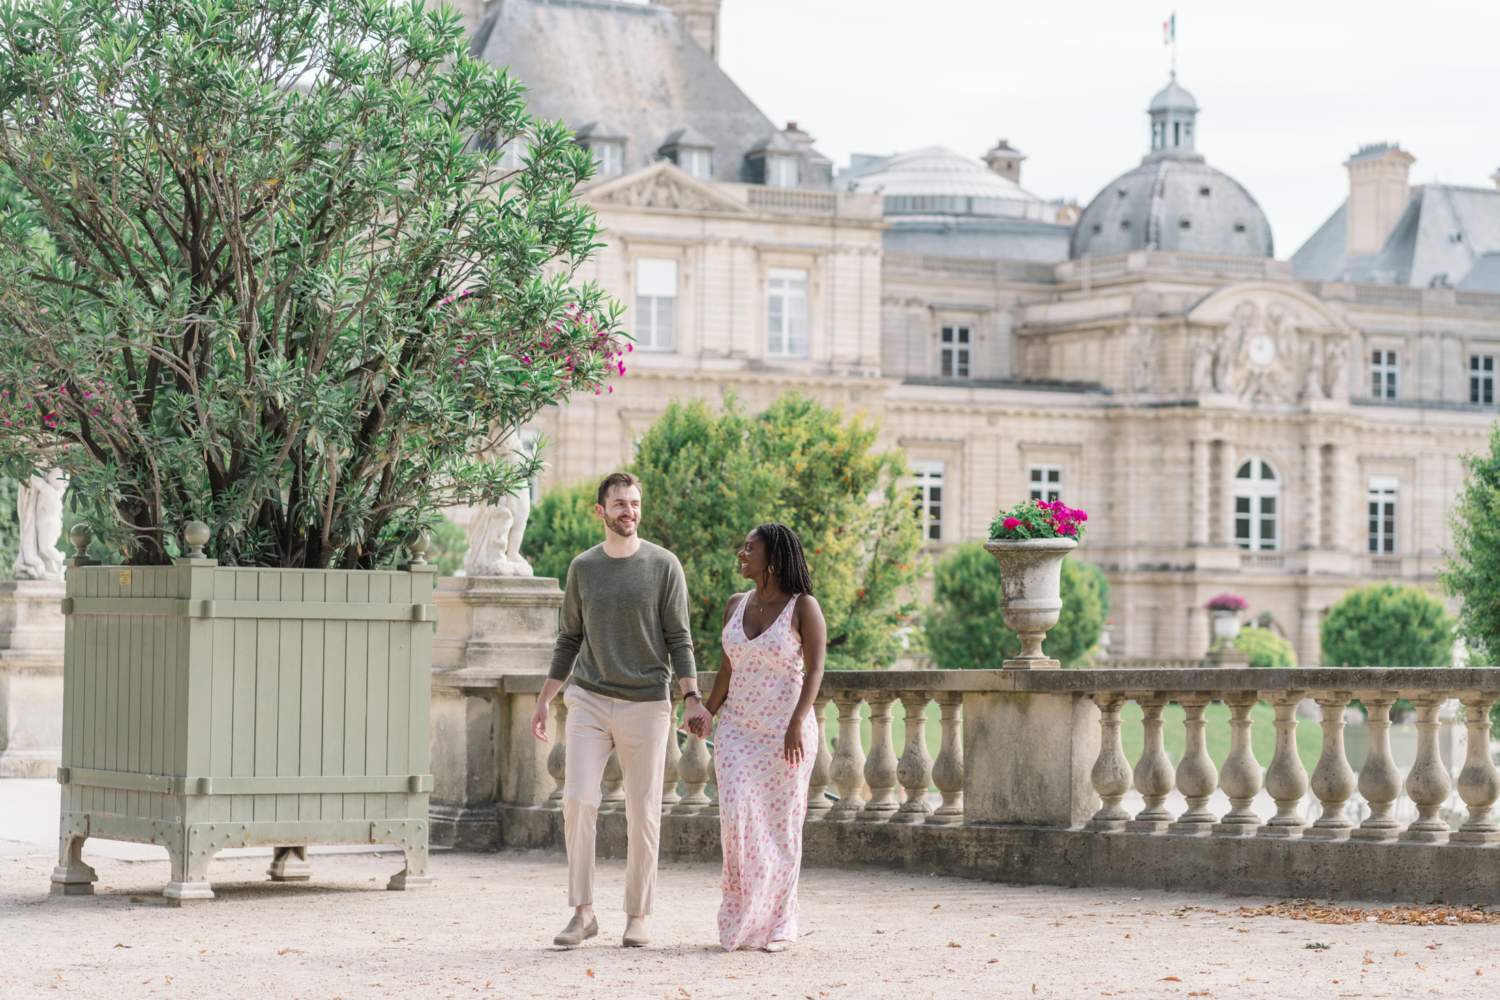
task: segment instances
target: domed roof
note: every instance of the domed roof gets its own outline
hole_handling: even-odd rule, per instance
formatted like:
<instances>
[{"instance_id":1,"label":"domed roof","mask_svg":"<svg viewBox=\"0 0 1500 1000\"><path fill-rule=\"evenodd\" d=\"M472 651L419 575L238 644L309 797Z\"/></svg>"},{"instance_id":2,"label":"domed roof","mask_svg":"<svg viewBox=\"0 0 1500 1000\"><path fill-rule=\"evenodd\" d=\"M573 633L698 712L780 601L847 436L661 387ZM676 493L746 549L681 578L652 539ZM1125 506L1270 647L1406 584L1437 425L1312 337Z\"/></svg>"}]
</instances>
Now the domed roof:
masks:
<instances>
[{"instance_id":1,"label":"domed roof","mask_svg":"<svg viewBox=\"0 0 1500 1000\"><path fill-rule=\"evenodd\" d=\"M1148 110L1153 112L1158 111L1172 110L1197 111L1198 107L1194 98L1191 93L1177 83L1174 74L1167 87L1156 94L1152 99Z\"/></svg>"},{"instance_id":2,"label":"domed roof","mask_svg":"<svg viewBox=\"0 0 1500 1000\"><path fill-rule=\"evenodd\" d=\"M849 182L849 191L884 194L886 214L971 215L1041 218L1051 206L1047 202L982 164L942 147L933 146L874 161Z\"/></svg>"},{"instance_id":3,"label":"domed roof","mask_svg":"<svg viewBox=\"0 0 1500 1000\"><path fill-rule=\"evenodd\" d=\"M1147 162L1111 182L1093 199L1074 226L1069 255L1075 260L1086 254L1097 257L1144 249L1264 258L1274 256L1270 223L1253 197L1235 180L1198 159L1149 157Z\"/></svg>"}]
</instances>

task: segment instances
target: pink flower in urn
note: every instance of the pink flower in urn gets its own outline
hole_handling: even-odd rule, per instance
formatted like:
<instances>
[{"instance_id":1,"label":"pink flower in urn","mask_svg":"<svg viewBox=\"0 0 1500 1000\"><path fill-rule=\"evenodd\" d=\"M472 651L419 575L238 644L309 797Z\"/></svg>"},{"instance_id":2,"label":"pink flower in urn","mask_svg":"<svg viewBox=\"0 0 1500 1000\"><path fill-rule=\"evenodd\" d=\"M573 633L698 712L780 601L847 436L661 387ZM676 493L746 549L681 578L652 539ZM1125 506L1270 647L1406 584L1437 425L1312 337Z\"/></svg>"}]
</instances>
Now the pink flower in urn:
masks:
<instances>
[{"instance_id":1,"label":"pink flower in urn","mask_svg":"<svg viewBox=\"0 0 1500 1000\"><path fill-rule=\"evenodd\" d=\"M1005 530L1013 530L1020 526L1021 522L1018 518L1012 517L1008 517L1003 522Z\"/></svg>"}]
</instances>

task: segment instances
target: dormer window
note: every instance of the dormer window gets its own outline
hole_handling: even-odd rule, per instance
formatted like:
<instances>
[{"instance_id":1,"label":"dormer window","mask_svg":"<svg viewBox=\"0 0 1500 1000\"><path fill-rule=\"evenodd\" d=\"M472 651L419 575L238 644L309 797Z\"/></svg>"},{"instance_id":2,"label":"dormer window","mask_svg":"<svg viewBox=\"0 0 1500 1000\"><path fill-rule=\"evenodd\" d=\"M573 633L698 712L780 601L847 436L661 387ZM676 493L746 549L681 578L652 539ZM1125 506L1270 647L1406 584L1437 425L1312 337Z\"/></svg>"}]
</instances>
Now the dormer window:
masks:
<instances>
[{"instance_id":1,"label":"dormer window","mask_svg":"<svg viewBox=\"0 0 1500 1000\"><path fill-rule=\"evenodd\" d=\"M659 150L660 154L675 163L682 170L698 180L707 181L712 180L712 141L692 128L682 128L671 132Z\"/></svg>"},{"instance_id":2,"label":"dormer window","mask_svg":"<svg viewBox=\"0 0 1500 1000\"><path fill-rule=\"evenodd\" d=\"M754 179L769 187L786 188L798 188L801 183L801 157L799 151L784 133L776 132L771 134L751 148L746 155Z\"/></svg>"},{"instance_id":3,"label":"dormer window","mask_svg":"<svg viewBox=\"0 0 1500 1000\"><path fill-rule=\"evenodd\" d=\"M592 121L575 131L574 142L592 152L597 166L597 173L601 176L616 176L625 173L625 148L627 137L601 121Z\"/></svg>"},{"instance_id":4,"label":"dormer window","mask_svg":"<svg viewBox=\"0 0 1500 1000\"><path fill-rule=\"evenodd\" d=\"M766 158L767 172L766 184L771 187L786 188L795 188L799 186L798 157L786 155L771 155Z\"/></svg>"}]
</instances>

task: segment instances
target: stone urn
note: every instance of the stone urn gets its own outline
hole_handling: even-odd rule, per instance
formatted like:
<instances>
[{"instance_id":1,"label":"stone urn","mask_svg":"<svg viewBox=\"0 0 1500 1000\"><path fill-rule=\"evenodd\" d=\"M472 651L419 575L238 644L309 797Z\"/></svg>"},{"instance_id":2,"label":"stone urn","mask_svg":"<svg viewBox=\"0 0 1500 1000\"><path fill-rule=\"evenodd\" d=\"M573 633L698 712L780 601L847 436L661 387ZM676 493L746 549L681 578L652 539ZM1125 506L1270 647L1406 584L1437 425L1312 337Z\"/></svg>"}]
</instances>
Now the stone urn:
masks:
<instances>
[{"instance_id":1,"label":"stone urn","mask_svg":"<svg viewBox=\"0 0 1500 1000\"><path fill-rule=\"evenodd\" d=\"M1022 647L1017 657L1003 661L1005 669L1055 669L1060 667L1059 661L1046 657L1041 648L1047 631L1057 623L1063 605L1060 594L1060 576L1064 558L1077 547L1077 542L1067 538L1020 540L989 540L984 547L999 562L1002 586L1001 613L1005 624L1018 633Z\"/></svg>"},{"instance_id":2,"label":"stone urn","mask_svg":"<svg viewBox=\"0 0 1500 1000\"><path fill-rule=\"evenodd\" d=\"M1232 644L1242 630L1238 612L1230 610L1213 610L1212 615L1212 628L1214 638Z\"/></svg>"}]
</instances>

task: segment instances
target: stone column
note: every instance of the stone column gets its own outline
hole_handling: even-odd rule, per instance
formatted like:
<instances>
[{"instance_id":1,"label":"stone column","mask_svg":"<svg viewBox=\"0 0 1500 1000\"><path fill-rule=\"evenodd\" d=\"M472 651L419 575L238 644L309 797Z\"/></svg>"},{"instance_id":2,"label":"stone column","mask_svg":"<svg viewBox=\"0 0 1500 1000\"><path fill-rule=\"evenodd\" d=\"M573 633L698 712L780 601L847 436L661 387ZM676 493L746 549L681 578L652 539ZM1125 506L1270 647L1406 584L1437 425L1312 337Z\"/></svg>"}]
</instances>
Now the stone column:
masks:
<instances>
[{"instance_id":1,"label":"stone column","mask_svg":"<svg viewBox=\"0 0 1500 1000\"><path fill-rule=\"evenodd\" d=\"M1353 541L1354 536L1351 531L1351 518L1355 518L1352 506L1352 481L1355 473L1351 467L1350 449L1345 443L1333 443L1328 446L1328 479L1327 516L1324 534L1324 548L1359 552Z\"/></svg>"},{"instance_id":2,"label":"stone column","mask_svg":"<svg viewBox=\"0 0 1500 1000\"><path fill-rule=\"evenodd\" d=\"M1144 798L1145 806L1125 827L1128 831L1158 833L1165 832L1174 818L1163 804L1175 785L1176 770L1164 748L1162 712L1171 699L1163 692L1155 692L1137 700L1143 711L1143 751L1134 771L1135 785Z\"/></svg>"},{"instance_id":3,"label":"stone column","mask_svg":"<svg viewBox=\"0 0 1500 1000\"><path fill-rule=\"evenodd\" d=\"M1311 788L1322 805L1322 814L1312 827L1304 830L1304 837L1340 840L1349 838L1353 824L1345 812L1346 803L1356 789L1356 775L1347 760L1344 741L1344 711L1353 696L1351 692L1335 691L1316 700L1321 709L1322 749L1311 779Z\"/></svg>"},{"instance_id":4,"label":"stone column","mask_svg":"<svg viewBox=\"0 0 1500 1000\"><path fill-rule=\"evenodd\" d=\"M1273 757L1266 774L1265 787L1277 805L1277 814L1258 829L1258 836L1291 839L1299 838L1306 823L1297 809L1307 788L1308 777L1297 750L1295 710L1306 692L1293 690L1275 693L1271 699L1275 713L1274 725L1276 734Z\"/></svg>"},{"instance_id":5,"label":"stone column","mask_svg":"<svg viewBox=\"0 0 1500 1000\"><path fill-rule=\"evenodd\" d=\"M1303 467L1302 471L1303 487L1303 521L1301 537L1301 548L1308 550L1320 548L1322 530L1321 526L1322 492L1321 446L1311 439L1303 446Z\"/></svg>"},{"instance_id":6,"label":"stone column","mask_svg":"<svg viewBox=\"0 0 1500 1000\"><path fill-rule=\"evenodd\" d=\"M65 626L60 610L66 586L58 580L0 580L0 777L52 778L60 765L63 721L63 661Z\"/></svg>"},{"instance_id":7,"label":"stone column","mask_svg":"<svg viewBox=\"0 0 1500 1000\"><path fill-rule=\"evenodd\" d=\"M711 777L709 748L703 738L689 733L680 752L679 769L685 792L672 810L673 814L690 815L700 813L712 804L704 790Z\"/></svg>"},{"instance_id":8,"label":"stone column","mask_svg":"<svg viewBox=\"0 0 1500 1000\"><path fill-rule=\"evenodd\" d=\"M1400 825L1390 814L1400 791L1401 779L1390 746L1390 709L1398 697L1398 691L1363 692L1361 698L1367 710L1368 744L1367 756L1358 778L1358 790L1370 808L1370 814L1351 835L1351 839L1381 842L1394 840L1400 831Z\"/></svg>"},{"instance_id":9,"label":"stone column","mask_svg":"<svg viewBox=\"0 0 1500 1000\"><path fill-rule=\"evenodd\" d=\"M1471 692L1464 695L1465 724L1468 731L1466 760L1457 782L1459 793L1469 810L1469 817L1451 837L1453 842L1486 844L1500 842L1500 825L1490 818L1490 812L1500 793L1500 778L1490 753L1490 710L1497 697L1497 692Z\"/></svg>"},{"instance_id":10,"label":"stone column","mask_svg":"<svg viewBox=\"0 0 1500 1000\"><path fill-rule=\"evenodd\" d=\"M1251 713L1259 700L1257 691L1228 693L1223 699L1231 712L1231 748L1220 776L1220 785L1230 799L1231 808L1212 829L1215 834L1235 836L1253 836L1261 823L1251 804L1262 787L1262 772L1253 754Z\"/></svg>"},{"instance_id":11,"label":"stone column","mask_svg":"<svg viewBox=\"0 0 1500 1000\"><path fill-rule=\"evenodd\" d=\"M826 707L831 699L831 693L821 691L815 696L813 713L817 728L817 745L814 755L814 762L809 778L807 813L807 821L823 819L832 805L825 793L831 779L832 758L828 748L826 729Z\"/></svg>"},{"instance_id":12,"label":"stone column","mask_svg":"<svg viewBox=\"0 0 1500 1000\"><path fill-rule=\"evenodd\" d=\"M1074 693L1008 692L966 692L963 699L965 779L964 796L966 822L1083 828L1098 807L1098 799L1091 785L1091 769L1098 755L1101 737L1099 708L1086 696Z\"/></svg>"},{"instance_id":13,"label":"stone column","mask_svg":"<svg viewBox=\"0 0 1500 1000\"><path fill-rule=\"evenodd\" d=\"M938 695L941 714L940 728L941 732L940 753L933 767L933 781L942 795L942 803L933 815L928 817L927 822L942 824L962 823L964 817L963 794L965 775L960 715L963 699L961 692L944 692Z\"/></svg>"},{"instance_id":14,"label":"stone column","mask_svg":"<svg viewBox=\"0 0 1500 1000\"><path fill-rule=\"evenodd\" d=\"M1232 442L1225 440L1220 440L1219 445L1220 466L1218 471L1219 491L1219 508L1218 512L1219 532L1219 544L1224 547L1235 547L1235 477L1237 470L1237 461L1236 450Z\"/></svg>"},{"instance_id":15,"label":"stone column","mask_svg":"<svg viewBox=\"0 0 1500 1000\"><path fill-rule=\"evenodd\" d=\"M1218 772L1206 749L1206 721L1204 714L1212 699L1208 692L1193 692L1177 698L1185 713L1186 744L1182 760L1177 769L1177 787L1186 799L1188 808L1167 830L1171 833L1194 835L1206 835L1212 832L1215 818L1206 805L1217 786Z\"/></svg>"},{"instance_id":16,"label":"stone column","mask_svg":"<svg viewBox=\"0 0 1500 1000\"><path fill-rule=\"evenodd\" d=\"M855 691L838 691L832 696L839 710L839 729L838 744L831 763L830 776L840 790L840 800L829 810L827 821L852 821L864 805L860 794L863 788L865 759L860 738L860 706L864 699Z\"/></svg>"},{"instance_id":17,"label":"stone column","mask_svg":"<svg viewBox=\"0 0 1500 1000\"><path fill-rule=\"evenodd\" d=\"M1189 547L1202 547L1210 544L1210 442L1202 438L1191 440L1191 514Z\"/></svg>"},{"instance_id":18,"label":"stone column","mask_svg":"<svg viewBox=\"0 0 1500 1000\"><path fill-rule=\"evenodd\" d=\"M566 725L568 710L560 694L553 702L554 724L551 732L552 746L547 759L547 770L555 784L555 788L548 796L546 805L560 809L566 778Z\"/></svg>"},{"instance_id":19,"label":"stone column","mask_svg":"<svg viewBox=\"0 0 1500 1000\"><path fill-rule=\"evenodd\" d=\"M897 768L897 777L906 794L906 799L891 818L892 822L908 824L925 823L932 810L925 797L932 782L933 762L927 747L926 732L926 706L931 699L927 692L902 692L900 696L904 709L905 746Z\"/></svg>"},{"instance_id":20,"label":"stone column","mask_svg":"<svg viewBox=\"0 0 1500 1000\"><path fill-rule=\"evenodd\" d=\"M666 741L661 805L663 813L670 813L681 800L677 787L680 777L680 766L681 752L677 737L677 715L678 705L683 699L675 684L669 695L672 705L670 718L671 730Z\"/></svg>"},{"instance_id":21,"label":"stone column","mask_svg":"<svg viewBox=\"0 0 1500 1000\"><path fill-rule=\"evenodd\" d=\"M433 646L433 670L440 672L464 671L466 675L485 676L510 673L545 673L550 665L557 634L559 610L564 596L555 578L514 576L438 578L433 600L437 608L437 623Z\"/></svg>"},{"instance_id":22,"label":"stone column","mask_svg":"<svg viewBox=\"0 0 1500 1000\"><path fill-rule=\"evenodd\" d=\"M871 800L865 804L858 818L866 822L881 822L889 820L899 807L895 795L898 761L893 748L892 729L892 709L896 696L894 692L877 690L869 692L867 699L870 705L872 734L870 751L864 767L865 782L871 792Z\"/></svg>"},{"instance_id":23,"label":"stone column","mask_svg":"<svg viewBox=\"0 0 1500 1000\"><path fill-rule=\"evenodd\" d=\"M1415 760L1406 778L1406 791L1418 808L1418 818L1400 834L1398 840L1431 843L1447 843L1450 835L1449 825L1438 813L1452 789L1452 781L1442 761L1437 739L1439 725L1438 712L1446 697L1446 692L1428 692L1412 700L1417 713L1418 746Z\"/></svg>"},{"instance_id":24,"label":"stone column","mask_svg":"<svg viewBox=\"0 0 1500 1000\"><path fill-rule=\"evenodd\" d=\"M1093 695L1093 699L1100 709L1101 742L1099 754L1091 771L1091 784L1103 802L1088 824L1091 829L1106 831L1123 831L1131 816L1119 805L1132 784L1132 769L1124 753L1121 738L1121 711L1127 700L1124 692L1105 692Z\"/></svg>"}]
</instances>

